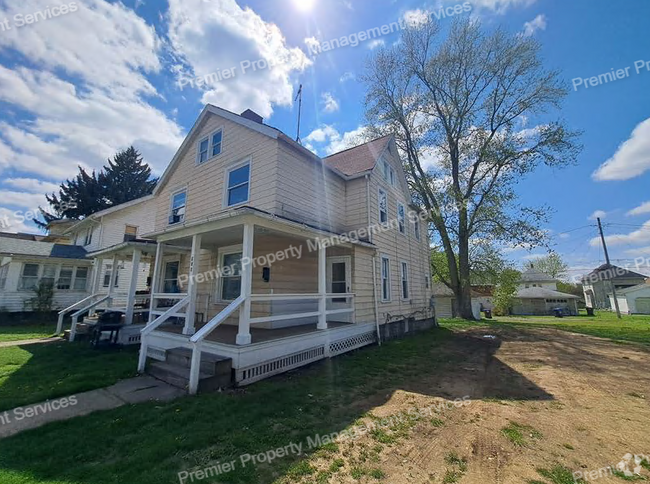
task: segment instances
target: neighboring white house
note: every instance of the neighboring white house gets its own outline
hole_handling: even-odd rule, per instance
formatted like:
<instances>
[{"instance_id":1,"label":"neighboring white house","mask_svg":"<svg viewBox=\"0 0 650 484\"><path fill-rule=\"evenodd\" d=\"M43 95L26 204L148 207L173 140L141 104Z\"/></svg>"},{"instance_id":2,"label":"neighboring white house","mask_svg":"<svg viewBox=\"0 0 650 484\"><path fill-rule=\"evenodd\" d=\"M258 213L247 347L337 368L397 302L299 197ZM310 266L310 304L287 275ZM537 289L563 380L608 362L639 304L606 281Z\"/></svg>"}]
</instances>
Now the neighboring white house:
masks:
<instances>
[{"instance_id":1,"label":"neighboring white house","mask_svg":"<svg viewBox=\"0 0 650 484\"><path fill-rule=\"evenodd\" d=\"M151 195L92 215L64 231L85 248L96 266L90 298L69 309L75 320L83 312L111 308L125 311L129 342L141 342L139 369L176 384L184 380L191 393L216 385L214 378L226 378L242 385L327 357L334 356L377 341L379 335L385 338L433 325L428 240L425 218L413 204L394 138L388 135L322 159L248 110L239 115L208 104L172 160ZM144 313L142 299L146 297L148 318L139 325L137 315ZM204 369L219 367L219 375L206 375Z\"/></svg>"},{"instance_id":2,"label":"neighboring white house","mask_svg":"<svg viewBox=\"0 0 650 484\"><path fill-rule=\"evenodd\" d=\"M433 283L432 292L436 317L446 319L458 317L458 310L454 293L449 287L442 283ZM472 312L475 319L481 319L481 309L494 309L491 301L491 297L485 297L484 293L478 292L472 289Z\"/></svg>"},{"instance_id":3,"label":"neighboring white house","mask_svg":"<svg viewBox=\"0 0 650 484\"><path fill-rule=\"evenodd\" d=\"M522 274L511 312L514 315L551 315L555 309L562 309L567 313L571 315L578 315L577 301L581 299L574 295L557 291L557 280L544 272L538 270L531 264Z\"/></svg>"},{"instance_id":4,"label":"neighboring white house","mask_svg":"<svg viewBox=\"0 0 650 484\"><path fill-rule=\"evenodd\" d=\"M646 280L647 276L613 265L603 264L582 278L582 280L585 302L587 307L597 309L611 309L613 306L612 287L615 287L617 293L621 292L622 290L643 284Z\"/></svg>"},{"instance_id":5,"label":"neighboring white house","mask_svg":"<svg viewBox=\"0 0 650 484\"><path fill-rule=\"evenodd\" d=\"M54 289L53 310L62 309L87 296L91 278L92 260L86 257L86 250L79 246L45 241L43 237L26 234L14 234L0 233L0 310L11 312L32 311L29 301L35 296L34 289L41 283L51 283Z\"/></svg>"},{"instance_id":6,"label":"neighboring white house","mask_svg":"<svg viewBox=\"0 0 650 484\"><path fill-rule=\"evenodd\" d=\"M620 311L623 313L632 314L650 314L650 282L618 290L617 293L617 297ZM611 307L614 307L614 298L612 294L609 295Z\"/></svg>"}]
</instances>

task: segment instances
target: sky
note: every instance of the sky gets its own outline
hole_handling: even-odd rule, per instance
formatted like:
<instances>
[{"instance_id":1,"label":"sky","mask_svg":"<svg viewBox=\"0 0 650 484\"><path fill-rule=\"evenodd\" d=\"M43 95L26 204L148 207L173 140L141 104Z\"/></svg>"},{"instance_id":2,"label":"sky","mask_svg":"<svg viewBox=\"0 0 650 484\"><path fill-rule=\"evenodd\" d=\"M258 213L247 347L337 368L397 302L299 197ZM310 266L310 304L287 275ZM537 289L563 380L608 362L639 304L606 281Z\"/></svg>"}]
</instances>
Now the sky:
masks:
<instances>
[{"instance_id":1,"label":"sky","mask_svg":"<svg viewBox=\"0 0 650 484\"><path fill-rule=\"evenodd\" d=\"M158 175L163 172L206 102L237 112L252 109L264 117L266 122L295 137L297 124L296 92L303 85L301 142L322 156L350 146L364 127L364 86L359 78L372 51L399 42L399 32L329 50L322 47L329 41L401 20L446 9L442 24L462 15L479 19L487 30L502 27L511 33L534 37L541 43L544 66L560 72L571 91L557 114L572 129L582 131L583 150L576 165L563 169L539 169L516 187L524 205L548 206L550 222L546 228L556 251L569 263L571 277L583 274L605 261L594 221L599 215L603 222L612 259L623 266L638 258L650 259L650 38L647 34L650 4L647 0L610 1L600 0L477 0L463 4L455 0L430 1L351 0L126 0L119 2L100 0L0 0L0 231L38 232L30 218L45 201L43 193L56 190L59 182L75 175L78 166L99 170L114 153L133 144ZM506 257L520 264L547 252L541 248L532 251L506 249ZM610 82L590 82L590 78L614 71L619 77ZM642 272L650 273L644 260Z\"/></svg>"}]
</instances>

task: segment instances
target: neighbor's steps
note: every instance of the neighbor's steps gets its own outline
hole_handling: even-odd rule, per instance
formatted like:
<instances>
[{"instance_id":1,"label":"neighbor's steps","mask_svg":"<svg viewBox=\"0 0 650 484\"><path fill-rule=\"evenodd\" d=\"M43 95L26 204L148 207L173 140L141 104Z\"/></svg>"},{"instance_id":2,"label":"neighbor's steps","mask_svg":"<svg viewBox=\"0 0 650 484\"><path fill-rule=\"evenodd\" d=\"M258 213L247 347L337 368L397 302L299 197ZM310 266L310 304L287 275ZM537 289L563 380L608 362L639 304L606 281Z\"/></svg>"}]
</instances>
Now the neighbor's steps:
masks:
<instances>
[{"instance_id":1,"label":"neighbor's steps","mask_svg":"<svg viewBox=\"0 0 650 484\"><path fill-rule=\"evenodd\" d=\"M149 374L178 388L187 389L189 384L192 351L185 348L173 348L165 352L165 361L154 361L146 368ZM221 388L232 386L232 359L206 353L202 353L199 377L199 392L215 391Z\"/></svg>"}]
</instances>

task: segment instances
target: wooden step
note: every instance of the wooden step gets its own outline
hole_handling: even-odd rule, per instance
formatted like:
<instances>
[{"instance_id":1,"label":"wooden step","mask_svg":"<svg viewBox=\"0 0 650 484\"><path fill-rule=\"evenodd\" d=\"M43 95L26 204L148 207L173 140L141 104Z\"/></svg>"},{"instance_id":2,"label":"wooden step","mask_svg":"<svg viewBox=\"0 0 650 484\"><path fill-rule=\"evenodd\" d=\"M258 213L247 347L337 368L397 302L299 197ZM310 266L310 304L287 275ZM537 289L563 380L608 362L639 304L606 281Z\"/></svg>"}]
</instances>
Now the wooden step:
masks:
<instances>
[{"instance_id":1,"label":"wooden step","mask_svg":"<svg viewBox=\"0 0 650 484\"><path fill-rule=\"evenodd\" d=\"M178 365L165 362L156 361L150 364L148 368L148 373L156 378L166 382L175 387L187 390L189 386L190 368L183 367ZM208 392L231 386L231 371L229 370L227 374L217 374L201 371L199 374L199 379L198 392Z\"/></svg>"},{"instance_id":2,"label":"wooden step","mask_svg":"<svg viewBox=\"0 0 650 484\"><path fill-rule=\"evenodd\" d=\"M232 366L232 359L204 352L202 351L200 367L200 371L211 374L219 374L230 373ZM192 350L187 348L179 347L177 348L173 348L166 351L166 362L172 364L187 368L191 367Z\"/></svg>"}]
</instances>

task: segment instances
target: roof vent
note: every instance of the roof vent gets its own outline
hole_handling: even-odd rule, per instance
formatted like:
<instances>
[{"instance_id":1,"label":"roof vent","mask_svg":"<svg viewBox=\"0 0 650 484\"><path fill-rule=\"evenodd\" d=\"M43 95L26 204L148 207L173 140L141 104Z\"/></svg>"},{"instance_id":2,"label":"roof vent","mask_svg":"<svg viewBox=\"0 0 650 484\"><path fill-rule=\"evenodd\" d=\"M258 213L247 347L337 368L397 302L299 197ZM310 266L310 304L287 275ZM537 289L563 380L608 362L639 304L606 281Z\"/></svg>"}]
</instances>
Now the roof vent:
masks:
<instances>
[{"instance_id":1,"label":"roof vent","mask_svg":"<svg viewBox=\"0 0 650 484\"><path fill-rule=\"evenodd\" d=\"M240 115L245 118L260 124L263 124L263 117L256 113L250 109L248 109L243 112Z\"/></svg>"}]
</instances>

